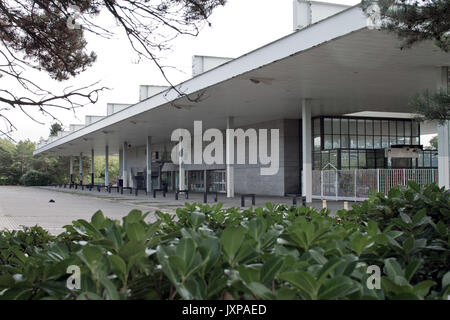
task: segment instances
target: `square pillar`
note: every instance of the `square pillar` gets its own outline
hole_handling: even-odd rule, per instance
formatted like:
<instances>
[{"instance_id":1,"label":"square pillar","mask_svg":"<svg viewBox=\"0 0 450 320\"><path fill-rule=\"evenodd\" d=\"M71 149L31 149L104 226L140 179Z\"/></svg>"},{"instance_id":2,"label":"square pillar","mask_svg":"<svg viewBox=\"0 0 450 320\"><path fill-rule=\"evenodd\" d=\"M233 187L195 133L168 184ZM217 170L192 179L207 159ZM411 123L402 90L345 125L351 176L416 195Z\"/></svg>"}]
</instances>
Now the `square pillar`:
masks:
<instances>
[{"instance_id":1,"label":"square pillar","mask_svg":"<svg viewBox=\"0 0 450 320\"><path fill-rule=\"evenodd\" d=\"M74 183L73 182L73 156L71 155L69 159L70 163L69 164L69 170L70 180L70 184Z\"/></svg>"},{"instance_id":2,"label":"square pillar","mask_svg":"<svg viewBox=\"0 0 450 320\"><path fill-rule=\"evenodd\" d=\"M123 187L128 187L128 180L127 155L127 149L128 145L127 142L124 142L123 144L122 157L122 169Z\"/></svg>"},{"instance_id":3,"label":"square pillar","mask_svg":"<svg viewBox=\"0 0 450 320\"><path fill-rule=\"evenodd\" d=\"M107 146L105 146L105 186L108 187L109 185L109 147Z\"/></svg>"},{"instance_id":4,"label":"square pillar","mask_svg":"<svg viewBox=\"0 0 450 320\"><path fill-rule=\"evenodd\" d=\"M303 148L302 152L303 174L303 185L302 189L303 194L306 198L306 202L311 203L312 201L312 137L311 126L311 108L310 101L303 99L302 102L302 144Z\"/></svg>"},{"instance_id":5,"label":"square pillar","mask_svg":"<svg viewBox=\"0 0 450 320\"><path fill-rule=\"evenodd\" d=\"M83 155L84 154L80 153L79 164L79 171L80 181L80 185L83 185Z\"/></svg>"},{"instance_id":6,"label":"square pillar","mask_svg":"<svg viewBox=\"0 0 450 320\"><path fill-rule=\"evenodd\" d=\"M90 170L91 176L91 185L94 185L95 166L94 161L94 149L91 149L91 166Z\"/></svg>"},{"instance_id":7,"label":"square pillar","mask_svg":"<svg viewBox=\"0 0 450 320\"><path fill-rule=\"evenodd\" d=\"M186 190L185 179L184 157L183 153L185 148L183 148L183 144L185 143L180 135L179 144L179 180L179 190Z\"/></svg>"},{"instance_id":8,"label":"square pillar","mask_svg":"<svg viewBox=\"0 0 450 320\"><path fill-rule=\"evenodd\" d=\"M448 120L443 123L438 124L437 133L438 131L438 183L440 187L444 187L446 189L450 189L450 121ZM437 71L437 87L438 91L443 90L448 92L449 88L449 67L440 67Z\"/></svg>"},{"instance_id":9,"label":"square pillar","mask_svg":"<svg viewBox=\"0 0 450 320\"><path fill-rule=\"evenodd\" d=\"M229 129L234 129L234 117L227 117L226 144L226 184L227 198L234 198L234 166L233 168L234 159L231 158L234 157L234 153L230 151L232 151L233 146L234 142L234 137Z\"/></svg>"},{"instance_id":10,"label":"square pillar","mask_svg":"<svg viewBox=\"0 0 450 320\"><path fill-rule=\"evenodd\" d=\"M147 137L146 154L146 167L147 171L146 184L146 189L148 194L151 194L152 190L152 157L151 140L152 140L150 136Z\"/></svg>"}]
</instances>

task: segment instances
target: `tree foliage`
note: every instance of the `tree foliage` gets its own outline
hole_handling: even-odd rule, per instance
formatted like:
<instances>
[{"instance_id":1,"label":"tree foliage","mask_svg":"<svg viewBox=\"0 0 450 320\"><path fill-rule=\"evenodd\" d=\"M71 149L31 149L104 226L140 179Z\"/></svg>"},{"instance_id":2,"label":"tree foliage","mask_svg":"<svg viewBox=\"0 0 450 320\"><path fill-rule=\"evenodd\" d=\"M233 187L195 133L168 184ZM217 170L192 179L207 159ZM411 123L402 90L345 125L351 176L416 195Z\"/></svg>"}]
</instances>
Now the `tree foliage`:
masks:
<instances>
[{"instance_id":1,"label":"tree foliage","mask_svg":"<svg viewBox=\"0 0 450 320\"><path fill-rule=\"evenodd\" d=\"M450 48L450 1L446 0L362 0L363 9L371 15L379 14L381 19L381 27L395 33L403 40L402 46L407 48L418 42L425 40L433 40L443 51L448 52ZM370 9L373 4L377 4L379 8L379 12Z\"/></svg>"},{"instance_id":2,"label":"tree foliage","mask_svg":"<svg viewBox=\"0 0 450 320\"><path fill-rule=\"evenodd\" d=\"M69 80L78 75L94 64L97 57L95 53L87 49L86 34L102 37L111 38L115 35L107 25L102 25L102 20L97 18L101 11L113 18L119 27L120 32L125 34L131 46L140 59L149 59L154 61L165 77L164 67L159 60L161 53L170 48L170 41L182 34L196 36L202 25L216 7L224 4L227 0L197 0L193 1L177 0L57 0L50 1L34 0L6 0L0 2L0 79L10 85L0 90L0 117L6 122L6 127L0 129L0 134L7 135L16 128L6 115L8 110L21 110L37 121L29 112L34 109L52 117L52 108L72 109L97 102L99 92L105 89L92 84L77 88L68 87L61 92L54 92L50 89L43 88L29 77L29 71L34 70L46 72L52 79L60 82Z\"/></svg>"},{"instance_id":3,"label":"tree foliage","mask_svg":"<svg viewBox=\"0 0 450 320\"><path fill-rule=\"evenodd\" d=\"M61 125L58 123L53 123L50 128L50 136L57 136L58 132L62 131L63 130Z\"/></svg>"},{"instance_id":4,"label":"tree foliage","mask_svg":"<svg viewBox=\"0 0 450 320\"><path fill-rule=\"evenodd\" d=\"M410 103L414 110L419 116L418 117L420 121L429 120L436 120L441 124L446 121L450 120L450 95L447 90L441 90L438 92L434 92L426 91L422 94L418 94L412 99Z\"/></svg>"}]
</instances>

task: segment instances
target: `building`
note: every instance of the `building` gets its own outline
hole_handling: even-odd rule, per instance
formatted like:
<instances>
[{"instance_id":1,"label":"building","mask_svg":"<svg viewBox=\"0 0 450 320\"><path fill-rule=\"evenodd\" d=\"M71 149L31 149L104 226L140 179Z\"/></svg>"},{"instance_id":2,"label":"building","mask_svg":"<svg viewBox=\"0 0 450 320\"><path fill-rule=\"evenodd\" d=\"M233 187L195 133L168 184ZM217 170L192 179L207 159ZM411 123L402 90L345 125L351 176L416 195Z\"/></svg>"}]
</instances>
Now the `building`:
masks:
<instances>
[{"instance_id":1,"label":"building","mask_svg":"<svg viewBox=\"0 0 450 320\"><path fill-rule=\"evenodd\" d=\"M428 89L449 88L450 55L437 49L432 42L423 42L407 50L400 50L397 36L377 28L376 22L368 19L359 6L348 7L311 1L294 0L294 33L235 59L212 57L193 57L193 77L173 88L141 85L139 103L127 105L108 104L107 117L89 117L84 126L71 126L71 131L62 133L38 146L35 153L72 156L120 154L121 183L127 187L162 188L198 191L221 191L232 197L237 193L250 193L266 195L304 194L309 202L314 197L344 199L366 199L370 188L385 192L394 184L406 184L409 178L423 184L435 181L449 189L450 182L449 157L449 124L421 124L413 121L408 102L413 94ZM245 130L278 129L278 169L274 175L261 175L262 163L251 164L250 137L241 144L246 147L244 164L232 164L229 157L231 144L226 142L223 150L225 161L221 163L174 163L171 151L178 141L170 141L173 130L184 128L194 134L194 121L202 121L203 130L217 128L230 140L226 129L241 128ZM423 150L419 134L438 132L439 152ZM117 183L109 181L106 171L106 183ZM202 148L208 143L202 140Z\"/></svg>"}]
</instances>

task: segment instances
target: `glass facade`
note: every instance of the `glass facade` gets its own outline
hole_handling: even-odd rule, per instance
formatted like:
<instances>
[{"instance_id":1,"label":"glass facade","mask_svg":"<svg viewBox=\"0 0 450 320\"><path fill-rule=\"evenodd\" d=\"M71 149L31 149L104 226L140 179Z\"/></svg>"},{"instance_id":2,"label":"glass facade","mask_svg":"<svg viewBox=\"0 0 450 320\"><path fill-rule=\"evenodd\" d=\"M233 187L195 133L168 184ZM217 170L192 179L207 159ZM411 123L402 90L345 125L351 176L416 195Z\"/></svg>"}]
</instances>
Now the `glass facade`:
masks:
<instances>
[{"instance_id":1,"label":"glass facade","mask_svg":"<svg viewBox=\"0 0 450 320\"><path fill-rule=\"evenodd\" d=\"M321 169L330 165L339 169L352 169L395 168L434 167L437 163L436 152L425 150L420 152L419 159L392 159L395 161L389 161L385 157L385 148L397 145L420 145L420 124L412 119L372 118L350 117L331 117L321 116L313 119L313 169Z\"/></svg>"}]
</instances>

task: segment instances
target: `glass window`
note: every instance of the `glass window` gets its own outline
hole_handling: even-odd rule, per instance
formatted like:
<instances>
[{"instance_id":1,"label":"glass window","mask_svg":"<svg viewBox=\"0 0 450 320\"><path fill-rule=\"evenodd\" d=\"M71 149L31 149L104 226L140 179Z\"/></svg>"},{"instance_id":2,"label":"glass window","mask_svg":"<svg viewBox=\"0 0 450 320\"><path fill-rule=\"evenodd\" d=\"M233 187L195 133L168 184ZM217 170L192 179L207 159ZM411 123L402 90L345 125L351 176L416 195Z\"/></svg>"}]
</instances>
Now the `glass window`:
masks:
<instances>
[{"instance_id":1,"label":"glass window","mask_svg":"<svg viewBox=\"0 0 450 320\"><path fill-rule=\"evenodd\" d=\"M362 136L358 136L358 149L364 149L365 147L365 137L363 134Z\"/></svg>"},{"instance_id":2,"label":"glass window","mask_svg":"<svg viewBox=\"0 0 450 320\"><path fill-rule=\"evenodd\" d=\"M371 120L366 120L365 127L366 125L366 135L373 135L373 121Z\"/></svg>"},{"instance_id":3,"label":"glass window","mask_svg":"<svg viewBox=\"0 0 450 320\"><path fill-rule=\"evenodd\" d=\"M340 134L340 120L339 118L337 119L333 119L333 134Z\"/></svg>"},{"instance_id":4,"label":"glass window","mask_svg":"<svg viewBox=\"0 0 450 320\"><path fill-rule=\"evenodd\" d=\"M389 135L389 124L387 120L383 120L382 123L382 135L387 135L385 136Z\"/></svg>"},{"instance_id":5,"label":"glass window","mask_svg":"<svg viewBox=\"0 0 450 320\"><path fill-rule=\"evenodd\" d=\"M382 139L382 148L386 148L389 147L389 141L388 136L383 136Z\"/></svg>"},{"instance_id":6,"label":"glass window","mask_svg":"<svg viewBox=\"0 0 450 320\"><path fill-rule=\"evenodd\" d=\"M353 135L351 136L350 137L350 148L355 149L357 148L357 136Z\"/></svg>"},{"instance_id":7,"label":"glass window","mask_svg":"<svg viewBox=\"0 0 450 320\"><path fill-rule=\"evenodd\" d=\"M332 134L332 123L330 118L325 118L324 121L324 134Z\"/></svg>"},{"instance_id":8,"label":"glass window","mask_svg":"<svg viewBox=\"0 0 450 320\"><path fill-rule=\"evenodd\" d=\"M363 120L358 120L358 135L364 135L365 133L365 121Z\"/></svg>"},{"instance_id":9,"label":"glass window","mask_svg":"<svg viewBox=\"0 0 450 320\"><path fill-rule=\"evenodd\" d=\"M348 126L348 119L341 119L341 134L348 134L349 131L347 130L349 129Z\"/></svg>"},{"instance_id":10,"label":"glass window","mask_svg":"<svg viewBox=\"0 0 450 320\"><path fill-rule=\"evenodd\" d=\"M389 133L390 137L394 136L395 138L396 134L396 121L390 120L389 123Z\"/></svg>"},{"instance_id":11,"label":"glass window","mask_svg":"<svg viewBox=\"0 0 450 320\"><path fill-rule=\"evenodd\" d=\"M410 145L411 143L411 138L409 137L405 137L405 143L406 145Z\"/></svg>"},{"instance_id":12,"label":"glass window","mask_svg":"<svg viewBox=\"0 0 450 320\"><path fill-rule=\"evenodd\" d=\"M322 155L321 166L322 168L326 166L330 161L329 160L329 151L322 151Z\"/></svg>"},{"instance_id":13,"label":"glass window","mask_svg":"<svg viewBox=\"0 0 450 320\"><path fill-rule=\"evenodd\" d=\"M342 135L341 138L341 148L349 148L349 139L347 135Z\"/></svg>"},{"instance_id":14,"label":"glass window","mask_svg":"<svg viewBox=\"0 0 450 320\"><path fill-rule=\"evenodd\" d=\"M400 138L400 135L397 139L397 143L402 145L405 144L405 139L402 135Z\"/></svg>"},{"instance_id":15,"label":"glass window","mask_svg":"<svg viewBox=\"0 0 450 320\"><path fill-rule=\"evenodd\" d=\"M373 149L373 137L371 136L366 136L366 148L371 149Z\"/></svg>"},{"instance_id":16,"label":"glass window","mask_svg":"<svg viewBox=\"0 0 450 320\"><path fill-rule=\"evenodd\" d=\"M435 152L431 152L431 158L432 156L431 162L431 166L434 167L438 167L438 158L436 153Z\"/></svg>"},{"instance_id":17,"label":"glass window","mask_svg":"<svg viewBox=\"0 0 450 320\"><path fill-rule=\"evenodd\" d=\"M397 121L397 136L404 136L404 122L402 121Z\"/></svg>"},{"instance_id":18,"label":"glass window","mask_svg":"<svg viewBox=\"0 0 450 320\"><path fill-rule=\"evenodd\" d=\"M314 125L313 131L315 135L320 135L321 132L320 127L320 118L316 118L315 120L314 118L313 127Z\"/></svg>"},{"instance_id":19,"label":"glass window","mask_svg":"<svg viewBox=\"0 0 450 320\"><path fill-rule=\"evenodd\" d=\"M316 151L321 149L321 140L320 136L316 136L315 138L314 136L314 150L316 150Z\"/></svg>"},{"instance_id":20,"label":"glass window","mask_svg":"<svg viewBox=\"0 0 450 320\"><path fill-rule=\"evenodd\" d=\"M419 136L419 125L417 121L413 121L412 124L412 136L415 137Z\"/></svg>"},{"instance_id":21,"label":"glass window","mask_svg":"<svg viewBox=\"0 0 450 320\"><path fill-rule=\"evenodd\" d=\"M352 119L350 119L349 122L349 131L350 129L349 133L352 134L356 134L357 132L357 125L356 120Z\"/></svg>"},{"instance_id":22,"label":"glass window","mask_svg":"<svg viewBox=\"0 0 450 320\"><path fill-rule=\"evenodd\" d=\"M374 120L373 124L374 134L375 135L379 135L383 134L381 132L381 121L379 120Z\"/></svg>"},{"instance_id":23,"label":"glass window","mask_svg":"<svg viewBox=\"0 0 450 320\"><path fill-rule=\"evenodd\" d=\"M381 137L379 136L375 136L374 139L374 148L376 149L380 149L381 147Z\"/></svg>"},{"instance_id":24,"label":"glass window","mask_svg":"<svg viewBox=\"0 0 450 320\"><path fill-rule=\"evenodd\" d=\"M367 164L367 168L370 169L376 168L375 157L375 152L373 151L367 151L366 156Z\"/></svg>"},{"instance_id":25,"label":"glass window","mask_svg":"<svg viewBox=\"0 0 450 320\"><path fill-rule=\"evenodd\" d=\"M348 168L350 165L349 161L350 159L349 155L349 151L347 151L343 150L342 152L341 150L341 167L344 168Z\"/></svg>"},{"instance_id":26,"label":"glass window","mask_svg":"<svg viewBox=\"0 0 450 320\"><path fill-rule=\"evenodd\" d=\"M417 160L418 162L417 166L419 167L423 167L423 157L424 159L423 154L423 152L419 152L419 155Z\"/></svg>"},{"instance_id":27,"label":"glass window","mask_svg":"<svg viewBox=\"0 0 450 320\"><path fill-rule=\"evenodd\" d=\"M359 151L359 157L358 162L359 166L357 167L361 168L365 168L367 167L366 160L366 151Z\"/></svg>"},{"instance_id":28,"label":"glass window","mask_svg":"<svg viewBox=\"0 0 450 320\"><path fill-rule=\"evenodd\" d=\"M406 138L411 137L412 134L411 129L411 121L405 121L404 126L405 124L405 136Z\"/></svg>"},{"instance_id":29,"label":"glass window","mask_svg":"<svg viewBox=\"0 0 450 320\"><path fill-rule=\"evenodd\" d=\"M314 152L313 155L313 163L314 169L321 169L321 163L320 165L321 156L320 152Z\"/></svg>"},{"instance_id":30,"label":"glass window","mask_svg":"<svg viewBox=\"0 0 450 320\"><path fill-rule=\"evenodd\" d=\"M415 145L419 145L419 138L417 137L413 137L412 140L412 144Z\"/></svg>"},{"instance_id":31,"label":"glass window","mask_svg":"<svg viewBox=\"0 0 450 320\"><path fill-rule=\"evenodd\" d=\"M356 169L357 167L358 169L358 155L357 151L350 151L350 168Z\"/></svg>"},{"instance_id":32,"label":"glass window","mask_svg":"<svg viewBox=\"0 0 450 320\"><path fill-rule=\"evenodd\" d=\"M430 167L431 165L431 154L427 152L424 152L424 159L423 163L424 167Z\"/></svg>"},{"instance_id":33,"label":"glass window","mask_svg":"<svg viewBox=\"0 0 450 320\"><path fill-rule=\"evenodd\" d=\"M337 168L338 164L337 151L331 151L330 154L330 162L333 166Z\"/></svg>"},{"instance_id":34,"label":"glass window","mask_svg":"<svg viewBox=\"0 0 450 320\"><path fill-rule=\"evenodd\" d=\"M332 136L330 135L325 135L324 138L324 149L331 149L332 147Z\"/></svg>"},{"instance_id":35,"label":"glass window","mask_svg":"<svg viewBox=\"0 0 450 320\"><path fill-rule=\"evenodd\" d=\"M391 135L389 139L390 146L395 145L397 144L397 140L395 136L392 137Z\"/></svg>"},{"instance_id":36,"label":"glass window","mask_svg":"<svg viewBox=\"0 0 450 320\"><path fill-rule=\"evenodd\" d=\"M336 149L340 148L340 135L333 135L333 148Z\"/></svg>"}]
</instances>

